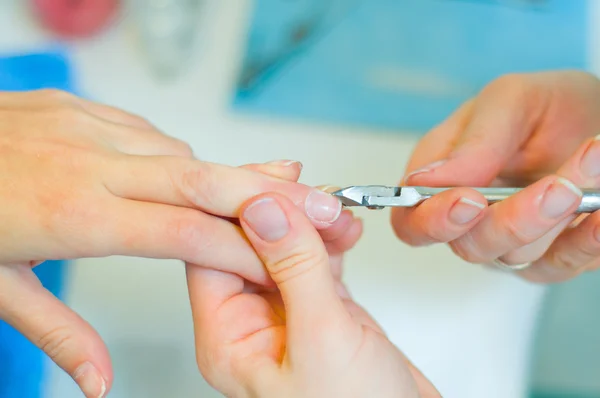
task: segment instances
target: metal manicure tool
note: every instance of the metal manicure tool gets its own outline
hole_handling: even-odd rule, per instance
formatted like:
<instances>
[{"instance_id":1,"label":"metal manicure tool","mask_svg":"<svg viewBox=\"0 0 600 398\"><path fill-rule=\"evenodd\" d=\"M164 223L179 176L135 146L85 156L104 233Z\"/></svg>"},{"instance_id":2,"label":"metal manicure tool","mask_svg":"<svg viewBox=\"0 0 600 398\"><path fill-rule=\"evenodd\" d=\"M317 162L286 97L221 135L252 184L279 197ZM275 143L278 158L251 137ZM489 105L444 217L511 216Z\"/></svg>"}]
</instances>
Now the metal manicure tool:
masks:
<instances>
[{"instance_id":1,"label":"metal manicure tool","mask_svg":"<svg viewBox=\"0 0 600 398\"><path fill-rule=\"evenodd\" d=\"M453 188L411 187L398 187L375 185L368 186L352 186L341 189L331 194L338 197L343 205L349 207L366 207L370 209L380 210L389 207L414 207L426 200L439 193ZM503 188L487 187L485 188L470 188L479 192L485 197L489 204L491 204L504 200L525 188ZM582 190L583 194L581 204L575 213L590 213L600 209L600 191L594 190Z\"/></svg>"}]
</instances>

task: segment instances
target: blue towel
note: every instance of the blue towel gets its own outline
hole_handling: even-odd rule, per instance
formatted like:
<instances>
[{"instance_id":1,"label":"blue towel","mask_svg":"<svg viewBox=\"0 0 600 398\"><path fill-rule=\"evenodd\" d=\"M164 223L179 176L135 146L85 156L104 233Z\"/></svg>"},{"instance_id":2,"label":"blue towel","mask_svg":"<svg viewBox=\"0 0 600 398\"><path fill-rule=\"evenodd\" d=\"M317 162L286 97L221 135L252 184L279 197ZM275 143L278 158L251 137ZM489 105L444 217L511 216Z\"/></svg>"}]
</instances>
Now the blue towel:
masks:
<instances>
[{"instance_id":1,"label":"blue towel","mask_svg":"<svg viewBox=\"0 0 600 398\"><path fill-rule=\"evenodd\" d=\"M46 369L49 362L47 356L39 349L6 323L0 321L0 398L40 398L43 394ZM45 88L55 88L67 91L74 92L73 81L67 59L63 53L58 51L5 57L0 57L0 90L7 91L24 91ZM60 298L63 290L63 284L66 270L64 261L49 261L35 268L35 272L44 286L55 295Z\"/></svg>"}]
</instances>

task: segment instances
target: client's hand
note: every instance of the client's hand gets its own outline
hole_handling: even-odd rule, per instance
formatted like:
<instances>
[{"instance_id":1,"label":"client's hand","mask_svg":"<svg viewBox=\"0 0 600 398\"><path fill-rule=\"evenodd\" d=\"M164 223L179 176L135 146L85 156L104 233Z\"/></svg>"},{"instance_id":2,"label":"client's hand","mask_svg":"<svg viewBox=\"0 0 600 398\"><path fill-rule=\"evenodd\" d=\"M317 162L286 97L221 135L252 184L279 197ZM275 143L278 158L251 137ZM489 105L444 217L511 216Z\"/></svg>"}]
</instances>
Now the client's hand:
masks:
<instances>
[{"instance_id":1,"label":"client's hand","mask_svg":"<svg viewBox=\"0 0 600 398\"><path fill-rule=\"evenodd\" d=\"M242 228L278 287L270 291L250 286L238 275L188 264L188 280L195 327L198 366L209 383L229 397L396 397L439 396L434 388L388 339L373 319L351 299L341 281L341 256L357 242L362 230L360 220L354 220L350 211L344 211L336 225L320 235L302 212L288 199L278 194L262 194L243 205L240 217Z\"/></svg>"}]
</instances>

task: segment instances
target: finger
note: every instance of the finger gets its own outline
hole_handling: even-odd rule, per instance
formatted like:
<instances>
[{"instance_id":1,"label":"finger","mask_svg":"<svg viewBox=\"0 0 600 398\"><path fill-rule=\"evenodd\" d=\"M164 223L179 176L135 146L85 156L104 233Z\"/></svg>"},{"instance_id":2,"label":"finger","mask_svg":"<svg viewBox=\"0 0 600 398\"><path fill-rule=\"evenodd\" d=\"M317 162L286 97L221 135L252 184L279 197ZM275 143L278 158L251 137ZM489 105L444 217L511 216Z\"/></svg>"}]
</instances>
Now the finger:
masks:
<instances>
[{"instance_id":1,"label":"finger","mask_svg":"<svg viewBox=\"0 0 600 398\"><path fill-rule=\"evenodd\" d=\"M350 298L350 295L346 288L342 282L343 264L344 254L350 250L355 246L363 232L363 224L361 219L354 219L349 227L343 235L336 239L331 241L325 242L325 246L329 255L329 259L332 276L336 282L336 290L341 297Z\"/></svg>"},{"instance_id":2,"label":"finger","mask_svg":"<svg viewBox=\"0 0 600 398\"><path fill-rule=\"evenodd\" d=\"M439 242L449 242L459 237L474 227L481 218L487 206L487 200L479 193L469 188L458 188L441 192L414 208L397 208L392 213L392 224L396 235L407 244L414 246L421 246Z\"/></svg>"},{"instance_id":3,"label":"finger","mask_svg":"<svg viewBox=\"0 0 600 398\"><path fill-rule=\"evenodd\" d=\"M600 142L594 139L590 139L585 142L561 167L556 174L567 179L577 186L585 188L594 188L600 186ZM558 225L547 233L541 238L528 245L524 246L504 255L502 259L505 263L518 264L532 262L540 258L548 249L555 240L563 231L565 227L572 223L575 219L577 215L571 215L565 219Z\"/></svg>"},{"instance_id":4,"label":"finger","mask_svg":"<svg viewBox=\"0 0 600 398\"><path fill-rule=\"evenodd\" d=\"M539 89L530 75L510 75L499 78L484 89L473 104L467 125L455 136L444 157L436 158L436 163L415 171L406 179L406 183L412 185L433 185L488 186L507 165L508 159L511 159L533 134L546 109L544 101L539 101ZM513 158L513 168L520 161Z\"/></svg>"},{"instance_id":5,"label":"finger","mask_svg":"<svg viewBox=\"0 0 600 398\"><path fill-rule=\"evenodd\" d=\"M549 176L530 186L509 198L490 207L481 221L468 232L451 243L453 250L460 256L468 261L478 263L487 263L513 250L531 243L542 237L574 213L580 202L582 193L573 183L561 177Z\"/></svg>"},{"instance_id":6,"label":"finger","mask_svg":"<svg viewBox=\"0 0 600 398\"><path fill-rule=\"evenodd\" d=\"M585 271L597 268L600 263L600 212L589 215L577 228L568 229L561 234L544 254L541 258L534 262L528 269L521 271L521 275L527 279L534 282L555 283L565 281L574 277Z\"/></svg>"},{"instance_id":7,"label":"finger","mask_svg":"<svg viewBox=\"0 0 600 398\"><path fill-rule=\"evenodd\" d=\"M240 221L245 233L279 289L285 305L288 337L290 344L288 348L292 360L297 359L296 355L304 355L295 350L306 349L306 344L315 340L324 341L323 331L314 329L316 325L328 324L337 337L340 330L348 329L352 324L340 298L336 293L334 280L331 273L326 250L317 232L306 217L284 196L273 193L258 196L249 201L241 210Z\"/></svg>"},{"instance_id":8,"label":"finger","mask_svg":"<svg viewBox=\"0 0 600 398\"><path fill-rule=\"evenodd\" d=\"M152 203L121 200L110 209L113 215L103 231L99 231L93 241L106 242L101 255L119 255L163 259L176 259L196 264L210 264L211 268L241 275L246 279L264 286L272 286L272 281L264 266L247 240L241 228L227 221L196 210ZM125 225L122 220L130 220Z\"/></svg>"},{"instance_id":9,"label":"finger","mask_svg":"<svg viewBox=\"0 0 600 398\"><path fill-rule=\"evenodd\" d=\"M108 351L100 337L91 326L57 299L41 285L29 267L21 266L0 266L0 317L46 353L53 361L70 375L88 398L104 397L110 388L113 376Z\"/></svg>"},{"instance_id":10,"label":"finger","mask_svg":"<svg viewBox=\"0 0 600 398\"><path fill-rule=\"evenodd\" d=\"M240 166L243 168L255 172L264 174L276 178L292 182L297 182L300 176L302 165L300 162L292 160L279 160L261 164L251 164Z\"/></svg>"},{"instance_id":11,"label":"finger","mask_svg":"<svg viewBox=\"0 0 600 398\"><path fill-rule=\"evenodd\" d=\"M351 218L346 229L343 230L343 233L333 239L328 240L323 238L324 232L329 230L322 231L321 235L326 248L330 256L338 254L342 254L352 249L356 245L362 234L363 230L363 223L361 219L357 218ZM339 220L343 220L341 216Z\"/></svg>"},{"instance_id":12,"label":"finger","mask_svg":"<svg viewBox=\"0 0 600 398\"><path fill-rule=\"evenodd\" d=\"M596 234L596 227L599 216L595 213L576 224L571 224L573 228L558 231L551 241L536 245L534 256L535 261L529 269L522 274L530 280L556 282L566 280L593 266L595 258L598 254ZM590 139L583 144L569 160L559 169L558 174L568 178L580 187L587 188L600 188L600 141L596 139ZM576 217L572 216L569 221L574 221Z\"/></svg>"},{"instance_id":13,"label":"finger","mask_svg":"<svg viewBox=\"0 0 600 398\"><path fill-rule=\"evenodd\" d=\"M233 362L233 356L228 352L229 345L255 333L267 326L254 321L265 318L259 317L236 317L241 310L235 301L244 291L244 281L239 276L186 263L186 270L188 289L193 319L196 354L196 358L199 370L210 385L228 396L243 396L243 391L233 371L239 364ZM265 319L276 316L272 314ZM263 307L267 310L268 306Z\"/></svg>"},{"instance_id":14,"label":"finger","mask_svg":"<svg viewBox=\"0 0 600 398\"><path fill-rule=\"evenodd\" d=\"M352 211L345 208L341 213L334 225L327 229L320 231L320 235L324 242L331 242L338 239L345 234L348 228L352 225L354 218Z\"/></svg>"},{"instance_id":15,"label":"finger","mask_svg":"<svg viewBox=\"0 0 600 398\"><path fill-rule=\"evenodd\" d=\"M229 217L237 217L238 211L244 201L261 193L272 191L284 194L303 210L317 228L328 228L337 220L341 212L341 203L336 197L302 184L288 182L238 167L232 167L194 160L175 157L136 157L128 156L109 164L106 170L105 185L115 196L142 201L162 203L196 208L218 216Z\"/></svg>"}]
</instances>

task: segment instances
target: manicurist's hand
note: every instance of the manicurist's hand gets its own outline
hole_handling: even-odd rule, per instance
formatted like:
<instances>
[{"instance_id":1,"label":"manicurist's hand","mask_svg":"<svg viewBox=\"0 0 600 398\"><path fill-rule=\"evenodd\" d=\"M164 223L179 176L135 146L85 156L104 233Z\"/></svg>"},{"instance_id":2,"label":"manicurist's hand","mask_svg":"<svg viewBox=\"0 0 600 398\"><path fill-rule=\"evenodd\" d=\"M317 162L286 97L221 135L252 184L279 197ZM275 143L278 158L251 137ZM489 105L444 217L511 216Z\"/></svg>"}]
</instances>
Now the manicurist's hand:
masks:
<instances>
[{"instance_id":1,"label":"manicurist's hand","mask_svg":"<svg viewBox=\"0 0 600 398\"><path fill-rule=\"evenodd\" d=\"M240 214L242 228L276 284L275 289L260 289L248 284L238 275L190 264L186 267L194 321L199 369L210 384L231 398L252 397L264 398L369 397L440 397L432 385L402 354L388 339L383 331L364 309L354 302L341 282L341 255L355 244L361 233L361 223L346 209L340 217L337 225L320 235L303 212L282 194L268 193L253 198L244 205Z\"/></svg>"},{"instance_id":2,"label":"manicurist's hand","mask_svg":"<svg viewBox=\"0 0 600 398\"><path fill-rule=\"evenodd\" d=\"M600 142L594 138L600 131L600 83L596 77L582 72L563 71L506 76L494 81L421 140L408 163L404 184L427 186L528 186L523 191L504 201L488 207L485 198L469 188L457 188L438 195L414 209L393 209L392 222L397 235L406 243L417 246L440 242L448 243L457 255L472 263L485 264L494 263L503 267L529 267L517 273L530 280L540 282L556 282L566 280L600 265L600 213L576 219L575 211L581 200L581 188L600 188Z\"/></svg>"}]
</instances>

